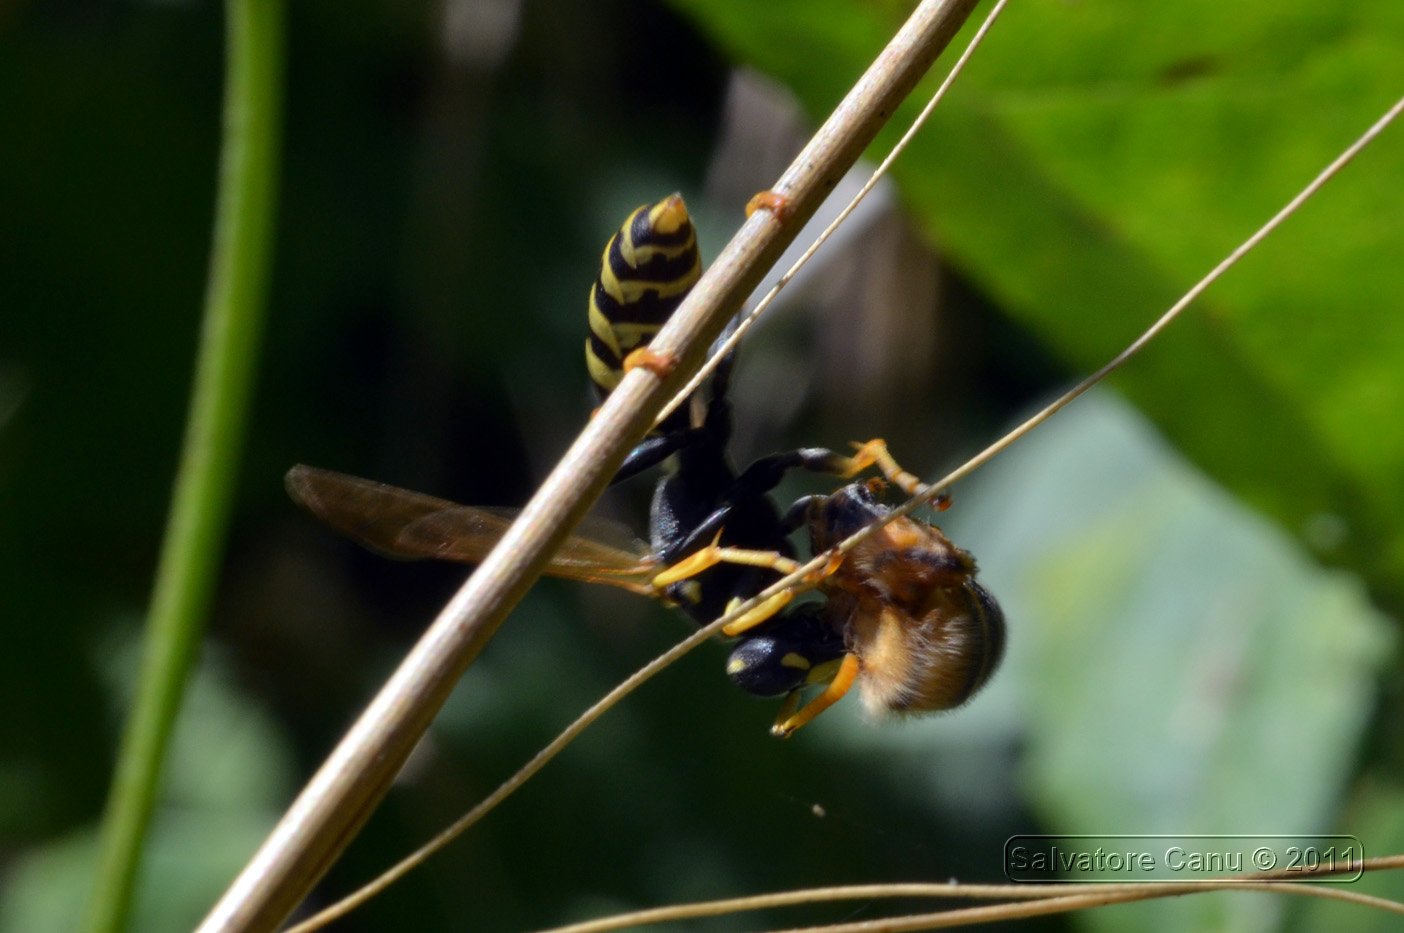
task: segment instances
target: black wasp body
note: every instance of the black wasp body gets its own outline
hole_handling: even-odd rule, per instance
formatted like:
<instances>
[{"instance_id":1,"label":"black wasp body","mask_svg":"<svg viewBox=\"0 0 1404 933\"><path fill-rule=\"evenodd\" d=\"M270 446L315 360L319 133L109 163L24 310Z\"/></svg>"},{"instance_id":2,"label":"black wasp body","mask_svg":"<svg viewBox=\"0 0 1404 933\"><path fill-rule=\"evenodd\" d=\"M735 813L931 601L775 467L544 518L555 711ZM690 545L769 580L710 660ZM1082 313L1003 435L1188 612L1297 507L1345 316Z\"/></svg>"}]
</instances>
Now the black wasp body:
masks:
<instances>
[{"instance_id":1,"label":"black wasp body","mask_svg":"<svg viewBox=\"0 0 1404 933\"><path fill-rule=\"evenodd\" d=\"M803 449L762 458L737 475L728 457L733 421L728 389L734 355L718 365L707 388L709 397L699 421L691 422L698 405L682 405L627 456L613 482L619 483L676 455L676 468L657 482L650 509L649 544L662 565L671 566L714 543L720 547L795 557L789 537L798 525L785 520L770 494L790 468L800 467L829 473L840 472L849 460L822 449ZM695 233L681 198L676 195L636 209L606 247L601 272L591 292L586 361L598 397L603 400L617 385L632 353L641 352L694 284L701 266ZM842 638L804 613L773 618L763 629L741 638L727 667L738 686L764 697L792 691L809 671L842 655ZM752 598L781 576L775 568L722 562L686 579L663 587L664 595L701 625L720 617L733 602Z\"/></svg>"}]
</instances>

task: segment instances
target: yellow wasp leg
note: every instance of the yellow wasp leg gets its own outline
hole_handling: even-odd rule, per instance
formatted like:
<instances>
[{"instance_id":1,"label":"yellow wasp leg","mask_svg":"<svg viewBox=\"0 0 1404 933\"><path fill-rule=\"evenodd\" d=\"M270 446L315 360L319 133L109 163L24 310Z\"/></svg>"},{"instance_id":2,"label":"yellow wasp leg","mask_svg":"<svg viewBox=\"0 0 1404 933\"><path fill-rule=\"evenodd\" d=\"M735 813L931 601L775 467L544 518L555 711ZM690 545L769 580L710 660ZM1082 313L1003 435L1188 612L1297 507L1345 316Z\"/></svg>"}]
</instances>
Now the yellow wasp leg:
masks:
<instances>
[{"instance_id":1,"label":"yellow wasp leg","mask_svg":"<svg viewBox=\"0 0 1404 933\"><path fill-rule=\"evenodd\" d=\"M801 697L801 692L798 688L786 694L772 727L772 733L776 732L785 721L792 717L798 708Z\"/></svg>"},{"instance_id":2,"label":"yellow wasp leg","mask_svg":"<svg viewBox=\"0 0 1404 933\"><path fill-rule=\"evenodd\" d=\"M775 723L770 730L776 735L781 735L782 725L795 715L795 710L799 709L799 703L802 687L797 687L786 694L779 710L775 714ZM837 658L816 666L803 681L807 686L815 683L827 683L834 679L848 655L843 658Z\"/></svg>"},{"instance_id":3,"label":"yellow wasp leg","mask_svg":"<svg viewBox=\"0 0 1404 933\"><path fill-rule=\"evenodd\" d=\"M679 362L678 358L672 354L662 353L652 350L647 344L636 348L625 356L622 366L624 373L636 368L644 368L651 372L660 379L666 379L676 368Z\"/></svg>"},{"instance_id":4,"label":"yellow wasp leg","mask_svg":"<svg viewBox=\"0 0 1404 933\"><path fill-rule=\"evenodd\" d=\"M901 468L892 456L885 441L879 437L863 443L853 443L856 450L855 454L848 458L844 470L840 475L845 479L851 478L871 466L877 466L886 478L909 495L915 495L928 489L926 484L913 474Z\"/></svg>"},{"instance_id":5,"label":"yellow wasp leg","mask_svg":"<svg viewBox=\"0 0 1404 933\"><path fill-rule=\"evenodd\" d=\"M856 655L850 653L844 656L838 670L833 679L824 690L797 712L782 721L778 721L772 728L772 735L781 738L787 738L797 730L811 721L843 697L854 684L861 669L861 663Z\"/></svg>"},{"instance_id":6,"label":"yellow wasp leg","mask_svg":"<svg viewBox=\"0 0 1404 933\"><path fill-rule=\"evenodd\" d=\"M662 588L691 577L721 563L728 563L769 568L783 575L794 572L800 565L795 561L771 551L760 551L718 546L714 543L696 552L654 577L652 582L655 587ZM767 599L723 628L723 633L732 638L758 625L772 617L791 601L793 594L788 591L783 591Z\"/></svg>"},{"instance_id":7,"label":"yellow wasp leg","mask_svg":"<svg viewBox=\"0 0 1404 933\"><path fill-rule=\"evenodd\" d=\"M792 209L791 201L787 196L771 190L767 190L758 193L749 200L745 208L745 216L749 219L757 210L767 210L773 213L778 220L783 221L788 220Z\"/></svg>"},{"instance_id":8,"label":"yellow wasp leg","mask_svg":"<svg viewBox=\"0 0 1404 933\"><path fill-rule=\"evenodd\" d=\"M757 626L776 615L792 600L794 594L788 590L784 590L764 600L755 607L723 627L721 632L728 637L735 637Z\"/></svg>"},{"instance_id":9,"label":"yellow wasp leg","mask_svg":"<svg viewBox=\"0 0 1404 933\"><path fill-rule=\"evenodd\" d=\"M721 535L720 530L712 543L678 562L653 577L651 583L659 590L703 572L721 563L762 567L786 576L795 572L802 567L797 561L774 552L719 546L717 542ZM722 632L729 637L735 637L773 617L793 599L793 593L787 589L768 598L724 627ZM842 556L833 555L827 564L814 575L815 582L833 573L842 562ZM739 600L733 599L731 605L739 605Z\"/></svg>"},{"instance_id":10,"label":"yellow wasp leg","mask_svg":"<svg viewBox=\"0 0 1404 933\"><path fill-rule=\"evenodd\" d=\"M655 576L652 581L654 585L661 588L694 576L721 563L726 563L760 567L774 570L784 576L794 572L801 566L796 561L772 551L763 551L719 546L714 538L713 543L686 557Z\"/></svg>"},{"instance_id":11,"label":"yellow wasp leg","mask_svg":"<svg viewBox=\"0 0 1404 933\"><path fill-rule=\"evenodd\" d=\"M787 605L793 598L794 591L786 589L764 600L755 607L722 628L723 634L729 637L735 637L771 618ZM844 560L843 555L835 551L831 551L825 564L817 570L805 575L804 580L813 585L834 574ZM771 555L787 562L791 569L784 569L776 564L768 564L782 573L789 574L800 567L798 563L768 552L745 552L753 554ZM728 606L728 612L742 601L734 598ZM719 549L724 551L733 549Z\"/></svg>"}]
</instances>

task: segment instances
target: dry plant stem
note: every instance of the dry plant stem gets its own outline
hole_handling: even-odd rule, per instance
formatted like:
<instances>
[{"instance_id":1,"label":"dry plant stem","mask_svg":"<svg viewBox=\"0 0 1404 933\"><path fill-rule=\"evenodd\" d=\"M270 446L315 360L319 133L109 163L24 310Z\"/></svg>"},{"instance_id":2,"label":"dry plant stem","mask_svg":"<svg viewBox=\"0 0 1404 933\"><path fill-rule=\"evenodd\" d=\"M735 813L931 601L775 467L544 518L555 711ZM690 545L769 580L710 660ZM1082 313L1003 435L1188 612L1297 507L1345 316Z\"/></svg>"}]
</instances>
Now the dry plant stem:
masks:
<instances>
[{"instance_id":1,"label":"dry plant stem","mask_svg":"<svg viewBox=\"0 0 1404 933\"><path fill-rule=\"evenodd\" d=\"M779 294L846 220L879 182L925 124L981 43L1007 4L1008 0L998 0L937 89L900 139L848 203L745 316L734 330L685 385L661 410L655 422L659 424L692 396L702 383L729 353L737 347L746 333L769 307Z\"/></svg>"},{"instance_id":2,"label":"dry plant stem","mask_svg":"<svg viewBox=\"0 0 1404 933\"><path fill-rule=\"evenodd\" d=\"M1387 910L1392 913L1404 913L1404 905L1387 899L1324 886L1286 882L1207 882L1196 885L1136 885L1133 889L1114 894L1069 894L1027 902L1001 904L814 927L794 928L781 933L893 933L944 928L1005 921L1133 902L1227 890L1283 894L1338 900Z\"/></svg>"},{"instance_id":3,"label":"dry plant stem","mask_svg":"<svg viewBox=\"0 0 1404 933\"><path fill-rule=\"evenodd\" d=\"M960 28L977 0L924 0L774 187L790 201L792 219L783 224L768 212L759 212L742 227L653 342L653 348L680 361L674 376L664 382L642 367L630 372L572 445L498 545L452 599L288 810L267 840L204 921L202 931L274 929L302 899L368 817L458 679L606 485L628 449L643 437L674 384L680 383L700 361L702 352L775 260Z\"/></svg>"},{"instance_id":4,"label":"dry plant stem","mask_svg":"<svg viewBox=\"0 0 1404 933\"><path fill-rule=\"evenodd\" d=\"M863 885L801 890L673 906L624 914L550 929L541 933L602 933L646 925L824 902L889 898L1013 899L1017 902L850 923L806 928L810 931L862 931L900 929L926 929L976 922L992 922L1126 902L1226 890L1247 890L1335 899L1397 913L1404 913L1404 904L1384 898L1356 893L1347 889L1292 881L1253 880L1257 875L1241 879L1184 883L1009 885L919 884ZM1404 857L1391 857L1366 863L1366 871L1400 867Z\"/></svg>"},{"instance_id":5,"label":"dry plant stem","mask_svg":"<svg viewBox=\"0 0 1404 933\"><path fill-rule=\"evenodd\" d=\"M1349 872L1354 868L1320 869L1297 872L1278 871L1193 883L1132 883L1040 884L901 883L840 886L798 890L680 905L635 912L554 928L543 933L597 933L645 924L822 902L883 898L1006 899L1039 900L1069 896L1070 889L1083 896L1121 895L1153 889L1169 895L1247 886L1279 888L1288 885L1303 886L1303 882ZM1362 872L1391 870L1404 867L1404 854L1363 860L1359 866ZM1366 898L1397 913L1404 909L1404 905L1385 899L1353 894L1350 899Z\"/></svg>"},{"instance_id":6,"label":"dry plant stem","mask_svg":"<svg viewBox=\"0 0 1404 933\"><path fill-rule=\"evenodd\" d=\"M597 933L667 922L823 902L888 898L1007 899L1063 902L1070 897L1098 898L1097 904L1115 902L1106 898L1172 896L1228 888L1281 891L1290 887L1313 896L1333 897L1404 914L1404 904L1342 889L1308 885L1304 882L1354 870L1321 868L1313 871L1256 873L1235 878L1192 883L1076 884L994 884L910 883L854 885L806 889L678 905L622 914L555 928L542 933ZM1404 854L1364 860L1360 865L1361 872L1392 870L1404 867ZM1018 908L1021 904L1006 904L999 907Z\"/></svg>"},{"instance_id":7,"label":"dry plant stem","mask_svg":"<svg viewBox=\"0 0 1404 933\"><path fill-rule=\"evenodd\" d=\"M828 554L820 554L755 597L700 630L631 676L599 701L480 804L425 845L359 891L294 928L297 932L315 929L355 908L381 891L457 837L539 771L593 721L659 671L768 598L786 589L798 593L818 585L804 578L827 564ZM836 550L846 553L891 520L914 511L955 482L964 478L1085 392L1143 348L1212 283L1285 220L1379 134L1404 108L1402 98L1282 209L1204 277L1127 348L1093 374L934 485L841 543ZM579 929L595 929L587 925Z\"/></svg>"}]
</instances>

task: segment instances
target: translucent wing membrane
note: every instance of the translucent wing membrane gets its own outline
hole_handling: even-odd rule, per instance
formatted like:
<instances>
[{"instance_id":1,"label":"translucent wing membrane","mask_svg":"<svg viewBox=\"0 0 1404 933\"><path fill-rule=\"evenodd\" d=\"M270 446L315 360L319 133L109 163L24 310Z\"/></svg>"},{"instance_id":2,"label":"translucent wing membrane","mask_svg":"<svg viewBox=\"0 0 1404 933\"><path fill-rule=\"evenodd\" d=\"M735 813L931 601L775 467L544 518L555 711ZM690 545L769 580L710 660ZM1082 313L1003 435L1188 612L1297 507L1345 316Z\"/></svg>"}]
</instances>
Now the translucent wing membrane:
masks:
<instances>
[{"instance_id":1,"label":"translucent wing membrane","mask_svg":"<svg viewBox=\"0 0 1404 933\"><path fill-rule=\"evenodd\" d=\"M381 483L299 464L289 471L284 482L292 498L323 522L365 547L391 557L410 559L428 558L476 564L499 541L517 513L509 509L470 507ZM544 571L553 576L616 586L646 595L654 595L650 580L659 568L648 548L623 526L593 518L583 526L583 534L569 537Z\"/></svg>"}]
</instances>

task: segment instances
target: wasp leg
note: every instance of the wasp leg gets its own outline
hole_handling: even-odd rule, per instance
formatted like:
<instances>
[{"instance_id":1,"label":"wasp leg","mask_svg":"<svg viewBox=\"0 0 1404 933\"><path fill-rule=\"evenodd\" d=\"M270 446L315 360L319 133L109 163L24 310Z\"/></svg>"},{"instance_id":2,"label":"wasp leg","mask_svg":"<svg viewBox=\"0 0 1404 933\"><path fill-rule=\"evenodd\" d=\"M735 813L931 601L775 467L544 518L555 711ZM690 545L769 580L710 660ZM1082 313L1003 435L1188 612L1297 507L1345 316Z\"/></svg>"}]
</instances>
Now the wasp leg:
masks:
<instances>
[{"instance_id":1,"label":"wasp leg","mask_svg":"<svg viewBox=\"0 0 1404 933\"><path fill-rule=\"evenodd\" d=\"M775 617L791 602L794 594L788 589L768 598L723 627L721 632L727 637L737 637ZM723 613L728 615L745 601L740 597L732 597Z\"/></svg>"},{"instance_id":2,"label":"wasp leg","mask_svg":"<svg viewBox=\"0 0 1404 933\"><path fill-rule=\"evenodd\" d=\"M775 714L775 724L770 728L773 735L782 735L781 729L785 723L795 716L795 711L799 709L799 702L803 697L802 688L808 686L813 686L817 683L827 683L834 679L842 665L842 659L850 656L846 654L839 658L835 658L813 666L804 678L804 683L786 694L779 710ZM806 723L820 713L815 713L805 719ZM799 725L782 734L787 735L800 726Z\"/></svg>"},{"instance_id":3,"label":"wasp leg","mask_svg":"<svg viewBox=\"0 0 1404 933\"><path fill-rule=\"evenodd\" d=\"M851 653L844 656L833 678L823 691L795 713L776 723L771 729L772 735L781 738L787 738L797 730L811 721L843 697L853 686L861 669L861 664L857 656Z\"/></svg>"},{"instance_id":4,"label":"wasp leg","mask_svg":"<svg viewBox=\"0 0 1404 933\"><path fill-rule=\"evenodd\" d=\"M756 606L742 614L722 628L723 634L729 637L739 636L775 616L791 602L796 592L791 589L785 589L763 600ZM824 566L803 578L810 583L816 583L834 574L843 561L843 555L833 552ZM739 597L733 599L725 610L729 613L743 601ZM783 574L788 572L775 565L769 565ZM800 566L797 562L788 561L796 570ZM758 553L770 556L770 551Z\"/></svg>"},{"instance_id":5,"label":"wasp leg","mask_svg":"<svg viewBox=\"0 0 1404 933\"><path fill-rule=\"evenodd\" d=\"M792 718L799 706L801 695L800 689L796 688L785 695L771 730L775 735L783 723Z\"/></svg>"},{"instance_id":6,"label":"wasp leg","mask_svg":"<svg viewBox=\"0 0 1404 933\"><path fill-rule=\"evenodd\" d=\"M788 196L772 190L765 190L754 195L748 202L745 208L745 214L748 219L758 210L769 210L775 215L776 219L782 222L789 218L792 208L791 202Z\"/></svg>"},{"instance_id":7,"label":"wasp leg","mask_svg":"<svg viewBox=\"0 0 1404 933\"><path fill-rule=\"evenodd\" d=\"M723 627L721 632L728 637L736 637L771 619L780 612L793 600L794 592L786 589L762 601L756 606Z\"/></svg>"},{"instance_id":8,"label":"wasp leg","mask_svg":"<svg viewBox=\"0 0 1404 933\"><path fill-rule=\"evenodd\" d=\"M810 472L846 477L860 471L870 464L855 465L855 459L825 448L802 448L767 456L754 461L743 470L737 481L736 486L762 495L778 486L788 471L795 469L803 469Z\"/></svg>"},{"instance_id":9,"label":"wasp leg","mask_svg":"<svg viewBox=\"0 0 1404 933\"><path fill-rule=\"evenodd\" d=\"M635 447L627 456L610 482L611 487L630 478L660 463L692 442L694 432L690 428L677 431L672 431L647 438Z\"/></svg>"},{"instance_id":10,"label":"wasp leg","mask_svg":"<svg viewBox=\"0 0 1404 933\"><path fill-rule=\"evenodd\" d=\"M877 466L888 480L911 495L927 490L927 486L917 477L901 468L891 455L884 440L874 439L862 444L855 444L855 452L851 457L825 448L802 448L761 458L748 465L740 476L737 485L763 494L778 486L787 471L798 468L813 472L833 475L845 479L850 479L870 467Z\"/></svg>"},{"instance_id":11,"label":"wasp leg","mask_svg":"<svg viewBox=\"0 0 1404 933\"><path fill-rule=\"evenodd\" d=\"M748 610L722 626L722 635L733 638L754 628L787 606L795 596L793 589L783 589L774 595L762 600L754 609ZM814 584L827 577L831 577L844 561L844 557L836 550L828 554L828 562L817 570L804 575L804 581ZM732 607L740 604L740 600L733 600L733 605L727 607L727 612L731 612ZM799 564L789 561L795 565L795 570L799 570ZM766 555L770 551L760 551Z\"/></svg>"},{"instance_id":12,"label":"wasp leg","mask_svg":"<svg viewBox=\"0 0 1404 933\"><path fill-rule=\"evenodd\" d=\"M847 459L840 476L851 478L871 466L877 466L886 478L909 495L917 495L929 488L919 478L900 467L890 453L884 439L876 438L861 444L855 443L856 453Z\"/></svg>"},{"instance_id":13,"label":"wasp leg","mask_svg":"<svg viewBox=\"0 0 1404 933\"><path fill-rule=\"evenodd\" d=\"M764 551L720 546L717 542L722 534L719 530L711 544L689 555L653 577L651 584L659 590L697 575L721 563L758 567L772 570L782 575L793 574L803 566L793 559L772 551ZM735 637L759 625L774 616L790 603L795 593L789 590L782 590L741 615L723 628L723 633L729 637ZM815 582L833 573L841 562L839 558L831 560L815 574ZM733 600L727 611L740 602Z\"/></svg>"},{"instance_id":14,"label":"wasp leg","mask_svg":"<svg viewBox=\"0 0 1404 933\"><path fill-rule=\"evenodd\" d=\"M759 567L773 570L783 576L799 570L800 565L792 559L771 551L760 551L719 546L716 542L720 537L719 531L712 544L692 554L658 574L652 580L653 586L661 590L668 586L701 573L721 563ZM723 633L732 638L758 625L777 614L792 600L794 594L786 589L765 600L724 627Z\"/></svg>"},{"instance_id":15,"label":"wasp leg","mask_svg":"<svg viewBox=\"0 0 1404 933\"><path fill-rule=\"evenodd\" d=\"M646 345L638 347L629 353L623 360L623 369L626 373L635 368L645 368L660 379L665 379L674 371L679 363L679 359L674 354L657 352Z\"/></svg>"},{"instance_id":16,"label":"wasp leg","mask_svg":"<svg viewBox=\"0 0 1404 933\"><path fill-rule=\"evenodd\" d=\"M653 577L654 586L664 587L696 575L721 563L760 567L774 570L783 575L793 573L801 566L797 561L773 551L755 550L720 546L718 542L721 535L720 529L711 544L691 554Z\"/></svg>"}]
</instances>

